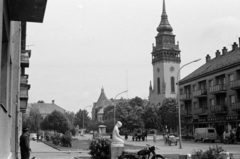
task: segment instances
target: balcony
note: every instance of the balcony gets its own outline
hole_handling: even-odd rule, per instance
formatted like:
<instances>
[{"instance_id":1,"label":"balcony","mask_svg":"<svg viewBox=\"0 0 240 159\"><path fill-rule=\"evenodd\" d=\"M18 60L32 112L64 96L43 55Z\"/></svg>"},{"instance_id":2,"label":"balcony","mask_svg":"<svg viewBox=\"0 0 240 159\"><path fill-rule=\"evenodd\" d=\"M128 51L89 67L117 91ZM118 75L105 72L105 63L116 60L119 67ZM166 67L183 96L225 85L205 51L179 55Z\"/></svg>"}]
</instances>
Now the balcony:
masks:
<instances>
[{"instance_id":1,"label":"balcony","mask_svg":"<svg viewBox=\"0 0 240 159\"><path fill-rule=\"evenodd\" d=\"M194 109L194 114L197 115L201 116L206 115L208 115L208 109L205 107L201 108L198 108Z\"/></svg>"},{"instance_id":2,"label":"balcony","mask_svg":"<svg viewBox=\"0 0 240 159\"><path fill-rule=\"evenodd\" d=\"M194 91L193 93L193 97L197 98L202 97L207 97L207 90L206 89L202 89L200 90Z\"/></svg>"},{"instance_id":3,"label":"balcony","mask_svg":"<svg viewBox=\"0 0 240 159\"><path fill-rule=\"evenodd\" d=\"M21 78L20 83L23 84L27 84L28 82L28 75L21 75Z\"/></svg>"},{"instance_id":4,"label":"balcony","mask_svg":"<svg viewBox=\"0 0 240 159\"><path fill-rule=\"evenodd\" d=\"M20 111L24 113L26 113L27 107L27 100L20 100Z\"/></svg>"},{"instance_id":5,"label":"balcony","mask_svg":"<svg viewBox=\"0 0 240 159\"><path fill-rule=\"evenodd\" d=\"M181 110L181 116L186 116L184 117L192 116L192 109L187 109L189 110Z\"/></svg>"},{"instance_id":6,"label":"balcony","mask_svg":"<svg viewBox=\"0 0 240 159\"><path fill-rule=\"evenodd\" d=\"M22 50L21 57L21 67L29 67L29 59L31 55L31 50L24 50L23 52Z\"/></svg>"},{"instance_id":7,"label":"balcony","mask_svg":"<svg viewBox=\"0 0 240 159\"><path fill-rule=\"evenodd\" d=\"M30 85L26 84L20 84L20 100L23 99L28 99L28 90L30 89Z\"/></svg>"},{"instance_id":8,"label":"balcony","mask_svg":"<svg viewBox=\"0 0 240 159\"><path fill-rule=\"evenodd\" d=\"M210 93L213 94L226 93L226 85L224 84L218 84L220 85L211 86L210 89Z\"/></svg>"},{"instance_id":9,"label":"balcony","mask_svg":"<svg viewBox=\"0 0 240 159\"><path fill-rule=\"evenodd\" d=\"M47 3L47 0L8 0L6 4L8 5L10 20L15 21L20 21L33 22L37 22L42 23L43 21L44 16Z\"/></svg>"},{"instance_id":10,"label":"balcony","mask_svg":"<svg viewBox=\"0 0 240 159\"><path fill-rule=\"evenodd\" d=\"M181 94L180 96L180 100L191 100L191 94Z\"/></svg>"},{"instance_id":11,"label":"balcony","mask_svg":"<svg viewBox=\"0 0 240 159\"><path fill-rule=\"evenodd\" d=\"M236 81L231 81L230 84L230 88L233 89L240 89L240 80L234 80Z\"/></svg>"},{"instance_id":12,"label":"balcony","mask_svg":"<svg viewBox=\"0 0 240 159\"><path fill-rule=\"evenodd\" d=\"M232 103L231 105L232 111L240 111L240 102L238 103Z\"/></svg>"},{"instance_id":13,"label":"balcony","mask_svg":"<svg viewBox=\"0 0 240 159\"><path fill-rule=\"evenodd\" d=\"M211 113L218 114L226 114L228 110L227 107L227 105L225 104L220 104L222 105L211 106L210 109Z\"/></svg>"}]
</instances>

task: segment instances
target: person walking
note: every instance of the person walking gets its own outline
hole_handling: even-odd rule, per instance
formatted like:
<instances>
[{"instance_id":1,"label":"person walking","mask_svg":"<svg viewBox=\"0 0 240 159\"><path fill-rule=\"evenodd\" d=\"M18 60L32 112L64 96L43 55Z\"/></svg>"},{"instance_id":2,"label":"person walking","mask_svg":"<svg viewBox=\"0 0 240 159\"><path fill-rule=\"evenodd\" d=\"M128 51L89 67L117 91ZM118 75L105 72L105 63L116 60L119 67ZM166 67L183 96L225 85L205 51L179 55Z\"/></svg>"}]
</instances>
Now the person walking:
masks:
<instances>
[{"instance_id":1,"label":"person walking","mask_svg":"<svg viewBox=\"0 0 240 159\"><path fill-rule=\"evenodd\" d=\"M29 143L29 137L28 128L26 127L27 128L23 128L22 133L22 135L20 137L20 147L21 155L21 159L28 159L30 158L30 154L31 150Z\"/></svg>"}]
</instances>

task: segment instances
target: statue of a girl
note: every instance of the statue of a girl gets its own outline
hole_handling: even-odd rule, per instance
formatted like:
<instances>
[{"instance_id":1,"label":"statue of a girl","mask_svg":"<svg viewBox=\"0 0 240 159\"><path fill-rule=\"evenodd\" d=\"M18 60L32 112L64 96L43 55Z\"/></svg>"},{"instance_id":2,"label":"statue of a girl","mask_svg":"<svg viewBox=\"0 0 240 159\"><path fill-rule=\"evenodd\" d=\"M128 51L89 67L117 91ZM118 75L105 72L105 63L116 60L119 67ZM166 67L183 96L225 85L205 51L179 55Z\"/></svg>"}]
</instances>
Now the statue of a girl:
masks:
<instances>
[{"instance_id":1,"label":"statue of a girl","mask_svg":"<svg viewBox=\"0 0 240 159\"><path fill-rule=\"evenodd\" d=\"M115 145L118 147L123 147L124 145L124 139L120 136L119 131L118 127L119 129L122 125L123 124L119 121L118 121L115 126L112 133L112 146Z\"/></svg>"}]
</instances>

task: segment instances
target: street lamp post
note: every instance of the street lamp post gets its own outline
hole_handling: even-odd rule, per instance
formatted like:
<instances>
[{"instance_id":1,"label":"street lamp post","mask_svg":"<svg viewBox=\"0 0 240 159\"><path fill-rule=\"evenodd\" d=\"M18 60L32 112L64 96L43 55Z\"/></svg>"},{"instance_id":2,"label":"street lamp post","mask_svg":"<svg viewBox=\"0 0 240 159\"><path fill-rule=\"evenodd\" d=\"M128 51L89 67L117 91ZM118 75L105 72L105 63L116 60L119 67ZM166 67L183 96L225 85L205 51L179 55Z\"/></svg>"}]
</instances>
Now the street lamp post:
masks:
<instances>
[{"instance_id":1,"label":"street lamp post","mask_svg":"<svg viewBox=\"0 0 240 159\"><path fill-rule=\"evenodd\" d=\"M127 90L125 91L124 91L116 95L114 99L116 99L117 96L124 93L128 92L128 90ZM115 123L115 104L114 107L114 111L113 109L114 113L114 125Z\"/></svg>"},{"instance_id":2,"label":"street lamp post","mask_svg":"<svg viewBox=\"0 0 240 159\"><path fill-rule=\"evenodd\" d=\"M179 80L179 76L180 70L184 67L192 63L197 62L202 59L198 59L196 60L195 60L186 64L181 67L180 68L178 71L177 76L178 91L177 96L178 110L179 124L179 149L182 149L182 144L181 129L181 122L180 118L181 119L180 104L180 93Z\"/></svg>"},{"instance_id":3,"label":"street lamp post","mask_svg":"<svg viewBox=\"0 0 240 159\"><path fill-rule=\"evenodd\" d=\"M87 105L89 106L84 107L83 112L83 132L84 130L84 112L85 108L90 107L91 107L91 105Z\"/></svg>"}]
</instances>

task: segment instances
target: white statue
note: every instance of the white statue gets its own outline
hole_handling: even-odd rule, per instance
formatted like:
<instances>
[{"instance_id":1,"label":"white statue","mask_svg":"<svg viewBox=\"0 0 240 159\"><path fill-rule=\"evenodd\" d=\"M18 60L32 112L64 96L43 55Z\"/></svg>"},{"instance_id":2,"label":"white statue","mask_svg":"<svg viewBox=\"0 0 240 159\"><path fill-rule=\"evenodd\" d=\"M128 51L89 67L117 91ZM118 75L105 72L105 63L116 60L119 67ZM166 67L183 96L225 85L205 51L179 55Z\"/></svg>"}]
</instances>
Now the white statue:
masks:
<instances>
[{"instance_id":1,"label":"white statue","mask_svg":"<svg viewBox=\"0 0 240 159\"><path fill-rule=\"evenodd\" d=\"M120 128L122 125L123 124L119 121L118 121L115 126L112 133L112 147L114 145L118 147L123 147L124 145L124 139L121 137L119 133L119 129L117 128Z\"/></svg>"}]
</instances>

